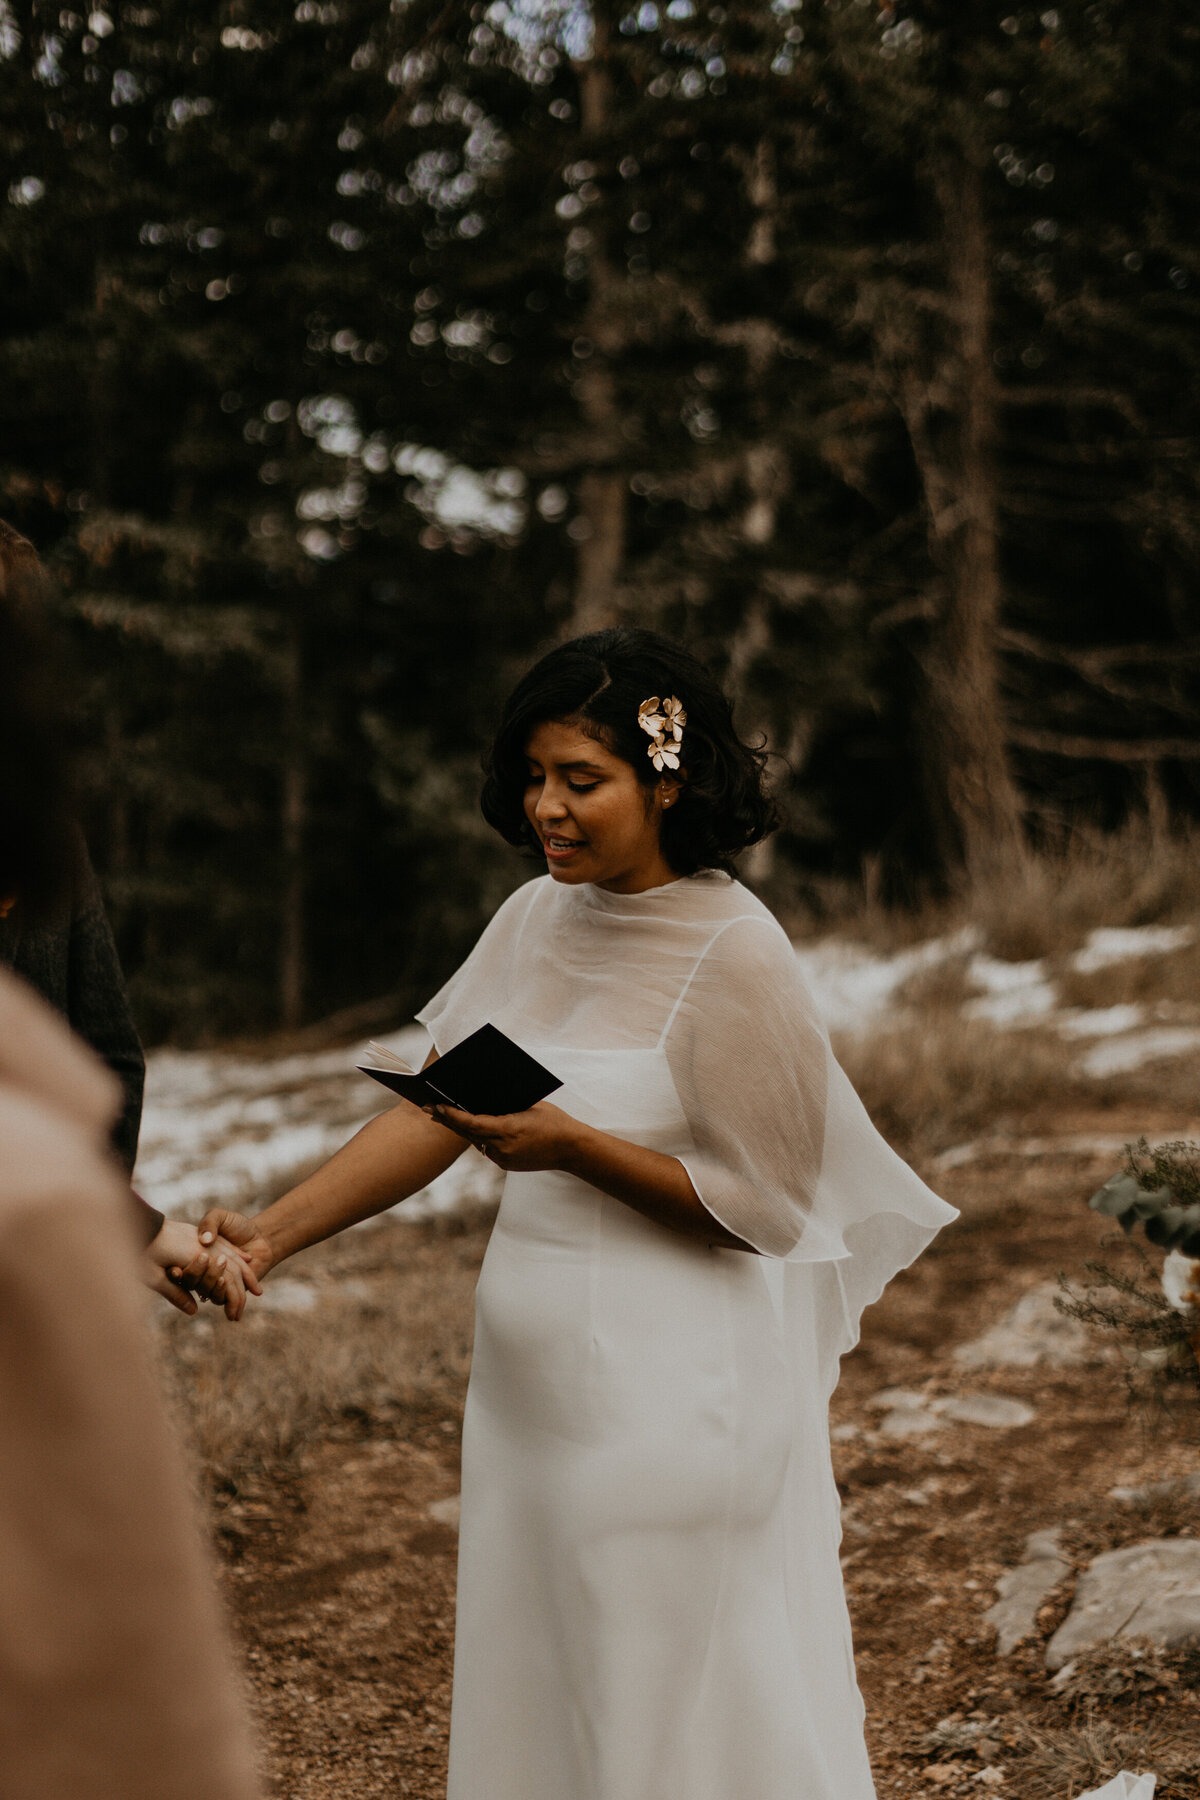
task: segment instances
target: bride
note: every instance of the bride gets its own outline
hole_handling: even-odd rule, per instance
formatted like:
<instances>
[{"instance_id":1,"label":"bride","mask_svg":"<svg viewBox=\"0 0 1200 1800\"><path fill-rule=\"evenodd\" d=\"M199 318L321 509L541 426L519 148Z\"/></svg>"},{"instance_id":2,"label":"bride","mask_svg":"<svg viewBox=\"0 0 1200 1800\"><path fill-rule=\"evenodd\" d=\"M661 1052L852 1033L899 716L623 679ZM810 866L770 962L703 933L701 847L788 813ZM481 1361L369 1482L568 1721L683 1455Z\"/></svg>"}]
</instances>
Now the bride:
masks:
<instances>
[{"instance_id":1,"label":"bride","mask_svg":"<svg viewBox=\"0 0 1200 1800\"><path fill-rule=\"evenodd\" d=\"M466 1408L449 1800L869 1800L873 1793L838 1560L839 1526L827 1431L827 1402L863 1309L954 1214L882 1142L835 1061L783 929L733 875L731 858L773 828L759 754L737 738L728 702L708 671L682 648L647 631L620 629L580 638L553 650L517 684L498 726L482 802L487 819L511 844L535 850L549 869L506 900L465 963L419 1015L440 1054L491 1020L562 1079L554 1100L503 1118L399 1104L369 1124L319 1171L251 1221L217 1209L203 1224L238 1240L261 1277L291 1254L423 1189L472 1143L509 1175L478 1285L475 1351Z\"/></svg>"}]
</instances>

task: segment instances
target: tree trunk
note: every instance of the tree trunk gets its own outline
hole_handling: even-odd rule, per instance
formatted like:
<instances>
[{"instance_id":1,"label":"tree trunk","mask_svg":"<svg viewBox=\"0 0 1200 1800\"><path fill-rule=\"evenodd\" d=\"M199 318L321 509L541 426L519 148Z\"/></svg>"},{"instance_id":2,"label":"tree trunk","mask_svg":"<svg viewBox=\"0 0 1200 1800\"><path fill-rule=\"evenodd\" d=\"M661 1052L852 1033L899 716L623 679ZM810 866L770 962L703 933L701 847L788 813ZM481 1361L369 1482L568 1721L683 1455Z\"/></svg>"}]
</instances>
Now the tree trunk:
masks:
<instances>
[{"instance_id":1,"label":"tree trunk","mask_svg":"<svg viewBox=\"0 0 1200 1800\"><path fill-rule=\"evenodd\" d=\"M938 170L934 184L944 227L950 283L949 327L952 337L940 395L911 370L904 409L925 492L931 557L941 579L922 661L925 694L919 723L935 855L942 872L986 878L1011 865L1022 849L1021 801L1008 761L1006 723L1001 696L997 634L1003 598L998 551L997 483L994 456L997 411L990 350L990 256L980 168L963 145Z\"/></svg>"},{"instance_id":2,"label":"tree trunk","mask_svg":"<svg viewBox=\"0 0 1200 1800\"><path fill-rule=\"evenodd\" d=\"M625 468L613 465L619 450L621 421L614 365L626 345L619 292L620 283L598 223L590 228L591 241L586 250L590 288L581 332L591 345L591 354L573 387L585 425L588 465L580 479L578 493L579 512L573 529L579 549L569 635L592 632L617 622L617 589L626 546L628 489ZM612 122L613 90L609 65L613 23L608 5L596 5L591 57L579 69L582 135L585 143L601 151Z\"/></svg>"},{"instance_id":3,"label":"tree trunk","mask_svg":"<svg viewBox=\"0 0 1200 1800\"><path fill-rule=\"evenodd\" d=\"M284 756L281 785L281 831L282 873L280 912L279 1006L281 1024L286 1028L296 1027L303 1017L307 979L307 950L305 924L305 861L308 800L308 765L304 710L303 641L301 624L293 617L289 622L283 669L283 738Z\"/></svg>"}]
</instances>

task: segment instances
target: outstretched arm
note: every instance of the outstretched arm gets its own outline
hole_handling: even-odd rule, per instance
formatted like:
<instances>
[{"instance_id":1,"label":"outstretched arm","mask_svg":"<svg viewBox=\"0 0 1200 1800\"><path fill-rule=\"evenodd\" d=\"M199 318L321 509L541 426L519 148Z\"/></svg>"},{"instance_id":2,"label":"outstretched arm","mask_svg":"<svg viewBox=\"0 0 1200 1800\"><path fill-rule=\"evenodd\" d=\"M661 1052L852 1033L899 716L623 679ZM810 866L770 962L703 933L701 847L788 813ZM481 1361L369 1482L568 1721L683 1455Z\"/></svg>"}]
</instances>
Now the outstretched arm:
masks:
<instances>
[{"instance_id":1,"label":"outstretched arm","mask_svg":"<svg viewBox=\"0 0 1200 1800\"><path fill-rule=\"evenodd\" d=\"M218 1232L237 1245L258 1278L295 1252L388 1209L428 1185L457 1159L466 1147L463 1139L435 1123L410 1103L402 1101L364 1126L347 1144L310 1177L250 1220L221 1208L211 1209L200 1224L201 1243L215 1242Z\"/></svg>"}]
</instances>

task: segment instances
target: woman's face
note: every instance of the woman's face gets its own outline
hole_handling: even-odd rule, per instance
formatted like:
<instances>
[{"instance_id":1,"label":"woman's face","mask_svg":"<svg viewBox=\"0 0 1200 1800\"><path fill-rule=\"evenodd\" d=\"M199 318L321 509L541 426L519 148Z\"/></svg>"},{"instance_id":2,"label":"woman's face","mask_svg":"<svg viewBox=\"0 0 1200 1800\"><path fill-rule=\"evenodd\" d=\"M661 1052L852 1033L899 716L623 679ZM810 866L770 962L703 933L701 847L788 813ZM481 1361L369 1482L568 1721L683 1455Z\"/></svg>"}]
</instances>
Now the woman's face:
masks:
<instances>
[{"instance_id":1,"label":"woman's face","mask_svg":"<svg viewBox=\"0 0 1200 1800\"><path fill-rule=\"evenodd\" d=\"M660 848L660 823L664 807L674 803L679 784L668 775L653 790L641 785L632 766L571 722L550 721L536 727L526 745L528 776L524 802L526 815L541 842L550 874L560 883L591 883L616 892L635 893L676 879Z\"/></svg>"}]
</instances>

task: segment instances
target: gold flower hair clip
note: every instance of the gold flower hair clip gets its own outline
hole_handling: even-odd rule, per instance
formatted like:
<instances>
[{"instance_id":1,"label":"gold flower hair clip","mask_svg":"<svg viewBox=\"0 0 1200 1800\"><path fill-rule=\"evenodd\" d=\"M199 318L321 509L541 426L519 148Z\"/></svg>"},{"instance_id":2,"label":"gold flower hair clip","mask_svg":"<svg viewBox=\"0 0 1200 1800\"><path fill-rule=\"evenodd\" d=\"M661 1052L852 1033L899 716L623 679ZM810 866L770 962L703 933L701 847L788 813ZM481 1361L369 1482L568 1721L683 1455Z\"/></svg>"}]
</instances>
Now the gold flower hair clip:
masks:
<instances>
[{"instance_id":1,"label":"gold flower hair clip","mask_svg":"<svg viewBox=\"0 0 1200 1800\"><path fill-rule=\"evenodd\" d=\"M661 701L657 695L642 702L638 712L638 725L653 739L647 751L657 771L676 770L680 767L683 728L686 723L687 715L679 699L671 695Z\"/></svg>"}]
</instances>

